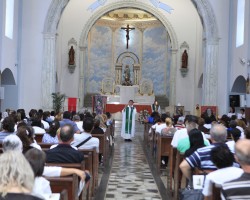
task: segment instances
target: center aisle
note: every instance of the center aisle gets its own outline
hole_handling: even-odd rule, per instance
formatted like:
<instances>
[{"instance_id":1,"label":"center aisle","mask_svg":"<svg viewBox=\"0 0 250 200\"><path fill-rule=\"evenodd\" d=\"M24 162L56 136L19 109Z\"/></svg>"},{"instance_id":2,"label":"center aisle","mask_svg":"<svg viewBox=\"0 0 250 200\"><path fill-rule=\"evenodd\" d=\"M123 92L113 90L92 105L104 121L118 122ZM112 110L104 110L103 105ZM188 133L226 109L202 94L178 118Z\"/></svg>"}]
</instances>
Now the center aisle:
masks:
<instances>
[{"instance_id":1,"label":"center aisle","mask_svg":"<svg viewBox=\"0 0 250 200\"><path fill-rule=\"evenodd\" d=\"M161 197L154 179L151 172L144 153L140 140L143 135L144 125L137 123L136 126L136 132L135 137L132 142L126 142L122 139L120 135L121 127L121 121L116 121L115 134L114 155L112 167L107 188L106 195L106 200L111 200L118 199L122 200L127 199L140 200L144 199L146 200L161 199Z\"/></svg>"}]
</instances>

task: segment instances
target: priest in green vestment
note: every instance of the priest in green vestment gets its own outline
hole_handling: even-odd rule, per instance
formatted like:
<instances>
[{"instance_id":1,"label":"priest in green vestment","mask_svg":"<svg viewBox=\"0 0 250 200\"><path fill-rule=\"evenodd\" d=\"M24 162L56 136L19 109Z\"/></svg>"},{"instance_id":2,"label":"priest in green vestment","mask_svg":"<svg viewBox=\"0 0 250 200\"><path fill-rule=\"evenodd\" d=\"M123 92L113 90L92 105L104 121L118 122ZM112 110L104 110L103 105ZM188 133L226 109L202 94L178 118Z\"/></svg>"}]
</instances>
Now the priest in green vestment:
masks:
<instances>
[{"instance_id":1,"label":"priest in green vestment","mask_svg":"<svg viewBox=\"0 0 250 200\"><path fill-rule=\"evenodd\" d=\"M130 100L128 104L122 111L122 126L121 135L125 140L126 141L132 141L131 138L133 138L135 133L135 121L136 109L133 105L133 100Z\"/></svg>"}]
</instances>

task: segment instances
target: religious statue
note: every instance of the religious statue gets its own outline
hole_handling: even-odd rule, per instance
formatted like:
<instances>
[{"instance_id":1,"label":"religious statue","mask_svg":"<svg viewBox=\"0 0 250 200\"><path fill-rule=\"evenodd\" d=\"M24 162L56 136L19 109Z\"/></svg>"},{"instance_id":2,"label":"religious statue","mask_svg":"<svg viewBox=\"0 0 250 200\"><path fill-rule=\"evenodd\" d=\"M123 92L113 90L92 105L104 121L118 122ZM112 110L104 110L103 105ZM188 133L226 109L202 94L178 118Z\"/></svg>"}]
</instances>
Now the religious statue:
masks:
<instances>
[{"instance_id":1,"label":"religious statue","mask_svg":"<svg viewBox=\"0 0 250 200\"><path fill-rule=\"evenodd\" d=\"M124 79L123 84L121 85L131 86L132 84L130 78L130 70L129 65L126 65L125 69L124 70L124 77L123 75Z\"/></svg>"},{"instance_id":2,"label":"religious statue","mask_svg":"<svg viewBox=\"0 0 250 200\"><path fill-rule=\"evenodd\" d=\"M127 44L126 48L128 49L129 39L130 41L129 33L130 31L136 29L134 28L129 27L129 25L126 26L128 27L122 27L121 29L126 31L126 36Z\"/></svg>"},{"instance_id":3,"label":"religious statue","mask_svg":"<svg viewBox=\"0 0 250 200\"><path fill-rule=\"evenodd\" d=\"M182 63L181 68L187 68L188 64L188 55L186 50L185 49L182 55Z\"/></svg>"},{"instance_id":4,"label":"religious statue","mask_svg":"<svg viewBox=\"0 0 250 200\"><path fill-rule=\"evenodd\" d=\"M68 64L71 65L75 65L75 51L72 45L71 47L68 54L69 56L69 60Z\"/></svg>"}]
</instances>

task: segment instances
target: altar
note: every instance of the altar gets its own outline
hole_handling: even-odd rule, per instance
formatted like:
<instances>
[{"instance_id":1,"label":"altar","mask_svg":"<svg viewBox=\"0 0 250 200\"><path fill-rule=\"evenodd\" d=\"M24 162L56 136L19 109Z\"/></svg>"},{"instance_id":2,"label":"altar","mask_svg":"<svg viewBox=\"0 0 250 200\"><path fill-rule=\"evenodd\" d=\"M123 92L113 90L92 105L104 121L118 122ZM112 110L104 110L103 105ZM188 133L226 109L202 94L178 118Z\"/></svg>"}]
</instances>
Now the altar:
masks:
<instances>
[{"instance_id":1,"label":"altar","mask_svg":"<svg viewBox=\"0 0 250 200\"><path fill-rule=\"evenodd\" d=\"M115 65L115 72L113 77L107 77L102 80L101 95L107 97L107 111L114 113L114 112L118 112L122 110L126 104L128 104L129 100L133 100L137 108L137 112L141 110L147 109L151 113L151 105L155 100L155 98L152 80L143 78L140 77L141 71L141 65L138 59L138 56L131 52L125 52L120 54ZM133 64L126 63L125 60L129 60L130 59Z\"/></svg>"}]
</instances>

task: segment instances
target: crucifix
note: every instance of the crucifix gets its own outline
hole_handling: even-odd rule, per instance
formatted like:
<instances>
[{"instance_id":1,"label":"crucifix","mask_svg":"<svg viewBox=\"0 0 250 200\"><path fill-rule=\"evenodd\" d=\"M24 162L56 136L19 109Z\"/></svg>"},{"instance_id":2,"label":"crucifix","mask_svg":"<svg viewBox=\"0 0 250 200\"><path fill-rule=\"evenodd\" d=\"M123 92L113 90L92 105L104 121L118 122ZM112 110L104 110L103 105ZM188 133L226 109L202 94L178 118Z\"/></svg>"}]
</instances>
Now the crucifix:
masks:
<instances>
[{"instance_id":1,"label":"crucifix","mask_svg":"<svg viewBox=\"0 0 250 200\"><path fill-rule=\"evenodd\" d=\"M121 29L126 31L126 36L127 44L126 48L128 49L129 40L130 38L129 37L129 33L130 31L136 29L134 28L129 27L129 25L126 26L128 27L121 27Z\"/></svg>"}]
</instances>

